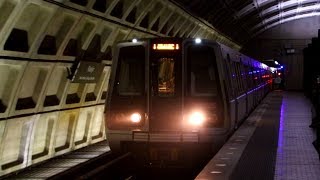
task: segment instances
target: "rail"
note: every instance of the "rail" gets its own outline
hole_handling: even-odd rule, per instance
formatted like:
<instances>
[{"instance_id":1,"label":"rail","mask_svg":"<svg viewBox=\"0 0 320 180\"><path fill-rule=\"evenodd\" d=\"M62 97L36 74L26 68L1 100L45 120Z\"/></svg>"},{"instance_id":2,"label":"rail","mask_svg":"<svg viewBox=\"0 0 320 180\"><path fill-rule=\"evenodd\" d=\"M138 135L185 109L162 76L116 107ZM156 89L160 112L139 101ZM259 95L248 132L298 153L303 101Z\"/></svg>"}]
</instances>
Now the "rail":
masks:
<instances>
[{"instance_id":1,"label":"rail","mask_svg":"<svg viewBox=\"0 0 320 180\"><path fill-rule=\"evenodd\" d=\"M124 154L118 157L103 165L95 169L94 169L79 177L78 179L93 179L100 175L103 172L107 171L108 169L112 169L113 166L117 166L120 162L122 162L131 157L131 152ZM110 173L112 173L111 171ZM113 173L115 173L114 171Z\"/></svg>"}]
</instances>

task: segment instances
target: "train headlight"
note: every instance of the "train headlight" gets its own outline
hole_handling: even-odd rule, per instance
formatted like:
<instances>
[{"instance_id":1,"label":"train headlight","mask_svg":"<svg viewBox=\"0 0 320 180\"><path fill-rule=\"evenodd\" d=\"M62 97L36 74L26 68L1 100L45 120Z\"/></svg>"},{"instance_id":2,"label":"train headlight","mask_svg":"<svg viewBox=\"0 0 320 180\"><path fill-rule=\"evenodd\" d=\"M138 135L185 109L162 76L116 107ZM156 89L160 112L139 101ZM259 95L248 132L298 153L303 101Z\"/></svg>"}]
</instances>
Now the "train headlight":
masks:
<instances>
[{"instance_id":1,"label":"train headlight","mask_svg":"<svg viewBox=\"0 0 320 180\"><path fill-rule=\"evenodd\" d=\"M200 126L204 123L205 119L205 115L201 112L194 112L190 114L188 120L188 122L192 125L196 126Z\"/></svg>"},{"instance_id":2,"label":"train headlight","mask_svg":"<svg viewBox=\"0 0 320 180\"><path fill-rule=\"evenodd\" d=\"M200 44L202 41L200 38L196 38L195 41L196 44Z\"/></svg>"},{"instance_id":3,"label":"train headlight","mask_svg":"<svg viewBox=\"0 0 320 180\"><path fill-rule=\"evenodd\" d=\"M131 114L130 118L131 122L135 123L139 123L141 120L141 115L138 113L134 113L132 114Z\"/></svg>"}]
</instances>

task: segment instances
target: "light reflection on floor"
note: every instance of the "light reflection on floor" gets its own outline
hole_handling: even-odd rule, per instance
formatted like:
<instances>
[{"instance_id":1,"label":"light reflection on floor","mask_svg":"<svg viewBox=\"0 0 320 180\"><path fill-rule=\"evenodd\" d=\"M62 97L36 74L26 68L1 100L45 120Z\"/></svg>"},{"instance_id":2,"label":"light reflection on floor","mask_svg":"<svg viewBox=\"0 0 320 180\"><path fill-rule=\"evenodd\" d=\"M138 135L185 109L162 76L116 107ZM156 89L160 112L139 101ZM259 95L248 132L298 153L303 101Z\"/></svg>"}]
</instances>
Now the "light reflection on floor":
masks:
<instances>
[{"instance_id":1,"label":"light reflection on floor","mask_svg":"<svg viewBox=\"0 0 320 180\"><path fill-rule=\"evenodd\" d=\"M286 103L284 99L283 100L281 106L280 116L279 129L278 141L277 154L275 174L276 177L280 177L284 174L282 174L282 169L280 163L280 159L284 159L283 158L279 156L282 156L283 154L283 138L284 120L284 104Z\"/></svg>"}]
</instances>

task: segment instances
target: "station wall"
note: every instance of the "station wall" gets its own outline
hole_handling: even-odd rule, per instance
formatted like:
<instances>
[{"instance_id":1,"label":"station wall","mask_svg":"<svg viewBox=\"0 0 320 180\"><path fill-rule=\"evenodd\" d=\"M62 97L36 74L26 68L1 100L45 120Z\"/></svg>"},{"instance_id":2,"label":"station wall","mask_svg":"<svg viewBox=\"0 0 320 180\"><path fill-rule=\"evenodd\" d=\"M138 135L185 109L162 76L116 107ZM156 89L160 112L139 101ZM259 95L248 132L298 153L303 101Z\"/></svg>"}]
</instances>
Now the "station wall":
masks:
<instances>
[{"instance_id":1,"label":"station wall","mask_svg":"<svg viewBox=\"0 0 320 180\"><path fill-rule=\"evenodd\" d=\"M286 88L290 90L302 90L303 80L303 49L308 46L309 43L311 43L311 39L318 36L318 32L320 21L320 16L314 16L284 23L267 30L244 45L241 51L257 59L264 60L275 59L284 65L285 68ZM285 49L293 49L296 51L292 54L287 54Z\"/></svg>"}]
</instances>

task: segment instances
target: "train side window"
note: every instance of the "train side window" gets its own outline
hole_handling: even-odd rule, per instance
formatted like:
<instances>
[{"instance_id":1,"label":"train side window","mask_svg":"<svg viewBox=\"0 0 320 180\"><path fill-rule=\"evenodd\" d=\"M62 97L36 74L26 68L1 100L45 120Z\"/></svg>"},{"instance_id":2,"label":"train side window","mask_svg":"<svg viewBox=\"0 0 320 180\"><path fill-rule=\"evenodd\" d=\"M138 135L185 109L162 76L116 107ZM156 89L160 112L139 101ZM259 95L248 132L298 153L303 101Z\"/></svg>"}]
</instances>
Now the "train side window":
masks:
<instances>
[{"instance_id":1,"label":"train side window","mask_svg":"<svg viewBox=\"0 0 320 180\"><path fill-rule=\"evenodd\" d=\"M143 46L132 46L130 47L124 47L120 49L119 56L119 60L117 70L117 82L116 80L117 93L124 96L129 95L142 95L144 90L144 78L145 56L145 50Z\"/></svg>"},{"instance_id":2,"label":"train side window","mask_svg":"<svg viewBox=\"0 0 320 180\"><path fill-rule=\"evenodd\" d=\"M238 62L237 64L239 77L241 89L241 93L243 93L245 88L244 87L244 80L242 75L241 64Z\"/></svg>"},{"instance_id":3,"label":"train side window","mask_svg":"<svg viewBox=\"0 0 320 180\"><path fill-rule=\"evenodd\" d=\"M258 80L258 84L261 85L262 81L261 76L262 72L260 68L257 68L257 74Z\"/></svg>"},{"instance_id":4,"label":"train side window","mask_svg":"<svg viewBox=\"0 0 320 180\"><path fill-rule=\"evenodd\" d=\"M242 92L242 85L241 76L239 70L239 64L240 63L236 62L235 63L236 76L238 83L238 88L240 95Z\"/></svg>"},{"instance_id":5,"label":"train side window","mask_svg":"<svg viewBox=\"0 0 320 180\"><path fill-rule=\"evenodd\" d=\"M253 84L251 76L252 73L250 71L250 67L246 65L244 66L246 75L247 86L248 84L247 89L251 89L253 86Z\"/></svg>"},{"instance_id":6,"label":"train side window","mask_svg":"<svg viewBox=\"0 0 320 180\"><path fill-rule=\"evenodd\" d=\"M231 71L232 73L231 66L231 61L230 56L231 55L227 54L227 59L224 61L225 65L225 74L226 72L225 76L227 80L227 89L229 97L229 99L233 99L234 98L234 94L233 90L234 84L232 82Z\"/></svg>"},{"instance_id":7,"label":"train side window","mask_svg":"<svg viewBox=\"0 0 320 180\"><path fill-rule=\"evenodd\" d=\"M236 77L238 84L238 91L239 95L243 92L243 88L240 69L240 64L239 62L235 62L235 71Z\"/></svg>"},{"instance_id":8,"label":"train side window","mask_svg":"<svg viewBox=\"0 0 320 180\"><path fill-rule=\"evenodd\" d=\"M237 78L236 67L235 63L233 60L231 63L231 70L232 82L234 85L235 96L237 96L239 93L239 83Z\"/></svg>"},{"instance_id":9,"label":"train side window","mask_svg":"<svg viewBox=\"0 0 320 180\"><path fill-rule=\"evenodd\" d=\"M241 71L241 75L243 82L243 90L246 91L248 87L247 74L246 76L247 72L246 74L246 68L245 70L244 64L241 63L240 66Z\"/></svg>"},{"instance_id":10,"label":"train side window","mask_svg":"<svg viewBox=\"0 0 320 180\"><path fill-rule=\"evenodd\" d=\"M254 67L253 74L253 76L256 88L258 85L259 87L260 82L259 81L259 74L258 70L259 72L258 68Z\"/></svg>"},{"instance_id":11,"label":"train side window","mask_svg":"<svg viewBox=\"0 0 320 180\"><path fill-rule=\"evenodd\" d=\"M268 81L268 71L267 70L263 70L264 72L264 77L263 75L264 81L264 83L267 83Z\"/></svg>"},{"instance_id":12,"label":"train side window","mask_svg":"<svg viewBox=\"0 0 320 180\"><path fill-rule=\"evenodd\" d=\"M256 87L257 86L255 76L255 68L254 67L250 67L251 71L250 69L250 77L252 81L253 87Z\"/></svg>"},{"instance_id":13,"label":"train side window","mask_svg":"<svg viewBox=\"0 0 320 180\"><path fill-rule=\"evenodd\" d=\"M265 83L264 82L264 69L260 69L260 74L261 84Z\"/></svg>"},{"instance_id":14,"label":"train side window","mask_svg":"<svg viewBox=\"0 0 320 180\"><path fill-rule=\"evenodd\" d=\"M192 96L216 96L217 94L217 78L215 77L218 77L216 69L216 62L214 50L212 47L206 46L197 45L195 46L189 46L187 50L187 59L189 72L190 92Z\"/></svg>"}]
</instances>

